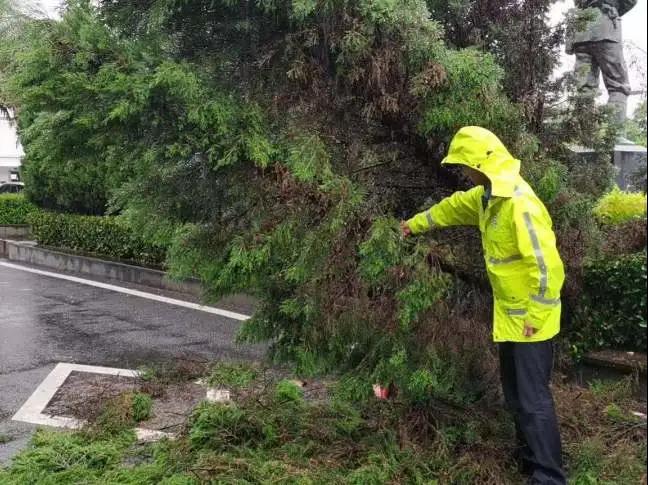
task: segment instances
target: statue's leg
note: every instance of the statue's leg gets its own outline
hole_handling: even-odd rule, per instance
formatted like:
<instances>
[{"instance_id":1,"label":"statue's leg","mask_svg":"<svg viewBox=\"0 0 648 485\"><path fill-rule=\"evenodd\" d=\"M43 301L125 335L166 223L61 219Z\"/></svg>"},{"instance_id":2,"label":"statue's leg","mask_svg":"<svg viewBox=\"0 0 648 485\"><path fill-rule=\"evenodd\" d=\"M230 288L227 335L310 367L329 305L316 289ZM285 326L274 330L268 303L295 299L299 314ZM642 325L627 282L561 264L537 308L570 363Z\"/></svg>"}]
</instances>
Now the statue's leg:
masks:
<instances>
[{"instance_id":1,"label":"statue's leg","mask_svg":"<svg viewBox=\"0 0 648 485\"><path fill-rule=\"evenodd\" d=\"M576 61L574 70L578 91L585 94L595 97L598 93L600 71L598 63L595 57L590 51L590 46L587 44L580 44L575 47L575 51Z\"/></svg>"},{"instance_id":2,"label":"statue's leg","mask_svg":"<svg viewBox=\"0 0 648 485\"><path fill-rule=\"evenodd\" d=\"M599 90L600 70L595 57L591 51L592 42L576 44L574 50L576 61L574 71L574 75L578 95L573 100L573 105L575 119L583 132L587 132L591 127L591 119L590 114L595 105L595 100L599 94Z\"/></svg>"},{"instance_id":3,"label":"statue's leg","mask_svg":"<svg viewBox=\"0 0 648 485\"><path fill-rule=\"evenodd\" d=\"M601 42L601 46L597 54L597 59L602 71L605 85L609 94L608 105L614 109L619 123L623 124L626 118L627 104L627 100L631 91L621 43L617 42Z\"/></svg>"}]
</instances>

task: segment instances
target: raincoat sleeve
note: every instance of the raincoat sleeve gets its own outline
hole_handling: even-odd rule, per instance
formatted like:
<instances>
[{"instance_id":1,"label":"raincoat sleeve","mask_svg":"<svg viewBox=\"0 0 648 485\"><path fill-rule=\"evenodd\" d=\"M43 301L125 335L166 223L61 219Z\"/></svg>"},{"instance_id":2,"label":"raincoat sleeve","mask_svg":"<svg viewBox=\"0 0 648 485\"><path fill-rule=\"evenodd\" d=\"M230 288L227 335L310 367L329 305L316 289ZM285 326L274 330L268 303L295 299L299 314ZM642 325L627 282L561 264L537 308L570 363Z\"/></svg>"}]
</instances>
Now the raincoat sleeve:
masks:
<instances>
[{"instance_id":1,"label":"raincoat sleeve","mask_svg":"<svg viewBox=\"0 0 648 485\"><path fill-rule=\"evenodd\" d=\"M476 187L466 192L459 191L444 199L440 202L429 209L416 215L407 221L409 227L413 234L417 234L425 232L433 228L442 228L450 226L463 225L479 225L479 209L483 192L483 187Z\"/></svg>"},{"instance_id":2,"label":"raincoat sleeve","mask_svg":"<svg viewBox=\"0 0 648 485\"><path fill-rule=\"evenodd\" d=\"M527 320L539 331L547 321L555 308L560 305L560 292L564 279L564 268L556 246L556 241L549 215L538 207L527 207L515 211L514 219L516 230L518 248L529 276L529 302L527 310Z\"/></svg>"}]
</instances>

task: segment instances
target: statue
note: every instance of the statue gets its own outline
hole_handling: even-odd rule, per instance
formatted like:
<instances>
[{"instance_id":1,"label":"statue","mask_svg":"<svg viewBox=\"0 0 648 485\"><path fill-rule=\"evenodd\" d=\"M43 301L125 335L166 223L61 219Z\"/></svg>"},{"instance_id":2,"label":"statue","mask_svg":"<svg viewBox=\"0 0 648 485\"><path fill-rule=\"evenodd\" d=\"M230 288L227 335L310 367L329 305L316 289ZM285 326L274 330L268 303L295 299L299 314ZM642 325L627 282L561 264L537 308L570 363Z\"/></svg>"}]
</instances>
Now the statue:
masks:
<instances>
[{"instance_id":1,"label":"statue","mask_svg":"<svg viewBox=\"0 0 648 485\"><path fill-rule=\"evenodd\" d=\"M579 91L593 94L597 92L599 84L599 77L601 72L609 96L608 105L613 108L621 127L626 120L627 100L631 92L628 77L628 73L623 54L621 17L636 5L637 0L575 0L576 7L583 11L590 9L594 18L590 20L584 25L578 26L573 29L566 42L566 54L576 55L575 73Z\"/></svg>"}]
</instances>

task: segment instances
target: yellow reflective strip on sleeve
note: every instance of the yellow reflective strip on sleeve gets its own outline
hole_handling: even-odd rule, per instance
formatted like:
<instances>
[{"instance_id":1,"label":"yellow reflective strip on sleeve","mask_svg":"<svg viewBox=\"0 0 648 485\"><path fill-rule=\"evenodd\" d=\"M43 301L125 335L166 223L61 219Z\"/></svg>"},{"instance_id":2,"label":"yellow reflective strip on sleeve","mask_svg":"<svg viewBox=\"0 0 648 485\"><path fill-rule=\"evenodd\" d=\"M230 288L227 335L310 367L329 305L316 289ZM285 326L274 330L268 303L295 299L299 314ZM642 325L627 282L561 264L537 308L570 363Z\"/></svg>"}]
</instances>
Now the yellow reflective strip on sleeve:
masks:
<instances>
[{"instance_id":1,"label":"yellow reflective strip on sleeve","mask_svg":"<svg viewBox=\"0 0 648 485\"><path fill-rule=\"evenodd\" d=\"M546 305L553 306L557 305L561 303L561 299L560 298L554 299L549 299L541 297L537 295L532 295L531 298L533 301Z\"/></svg>"},{"instance_id":2,"label":"yellow reflective strip on sleeve","mask_svg":"<svg viewBox=\"0 0 648 485\"><path fill-rule=\"evenodd\" d=\"M525 212L523 215L528 232L530 237L540 273L540 280L539 295L537 296L544 298L547 290L548 282L548 275L545 260L540 245L537 234L529 213Z\"/></svg>"},{"instance_id":3,"label":"yellow reflective strip on sleeve","mask_svg":"<svg viewBox=\"0 0 648 485\"><path fill-rule=\"evenodd\" d=\"M527 314L527 311L523 309L510 309L506 311L509 316L523 316Z\"/></svg>"},{"instance_id":4,"label":"yellow reflective strip on sleeve","mask_svg":"<svg viewBox=\"0 0 648 485\"><path fill-rule=\"evenodd\" d=\"M434 221L431 214L430 210L427 210L425 214L426 214L426 218L430 228L434 227Z\"/></svg>"},{"instance_id":5,"label":"yellow reflective strip on sleeve","mask_svg":"<svg viewBox=\"0 0 648 485\"><path fill-rule=\"evenodd\" d=\"M492 257L489 258L489 262L494 265L505 264L521 260L523 259L522 255L515 255L500 259Z\"/></svg>"}]
</instances>

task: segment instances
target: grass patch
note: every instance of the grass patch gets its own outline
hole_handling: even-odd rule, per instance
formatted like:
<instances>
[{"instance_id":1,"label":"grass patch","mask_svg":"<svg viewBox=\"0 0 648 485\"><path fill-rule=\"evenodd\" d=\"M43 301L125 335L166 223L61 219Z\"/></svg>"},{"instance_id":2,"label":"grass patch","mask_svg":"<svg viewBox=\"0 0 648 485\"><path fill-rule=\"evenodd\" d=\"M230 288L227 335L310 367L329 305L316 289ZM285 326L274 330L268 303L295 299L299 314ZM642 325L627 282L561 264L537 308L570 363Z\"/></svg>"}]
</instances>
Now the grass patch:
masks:
<instances>
[{"instance_id":1,"label":"grass patch","mask_svg":"<svg viewBox=\"0 0 648 485\"><path fill-rule=\"evenodd\" d=\"M591 382L589 388L593 397L598 400L602 401L606 400L611 401L627 401L632 400L633 390L633 380L632 375L624 379L618 380L604 380L596 379Z\"/></svg>"},{"instance_id":2,"label":"grass patch","mask_svg":"<svg viewBox=\"0 0 648 485\"><path fill-rule=\"evenodd\" d=\"M82 433L61 432L38 430L32 439L29 447L14 458L11 467L7 470L0 471L0 483L8 485L41 484L72 484L97 482L106 477L107 473L119 466L126 452L136 439L131 431L104 438L90 438Z\"/></svg>"},{"instance_id":3,"label":"grass patch","mask_svg":"<svg viewBox=\"0 0 648 485\"><path fill-rule=\"evenodd\" d=\"M151 415L152 408L153 402L152 398L148 394L142 393L135 393L132 397L132 403L133 421L139 422L147 420Z\"/></svg>"},{"instance_id":4,"label":"grass patch","mask_svg":"<svg viewBox=\"0 0 648 485\"><path fill-rule=\"evenodd\" d=\"M143 367L139 369L140 377L143 381L164 385L172 383L193 381L204 376L208 368L208 364L206 362L189 359L179 358L172 362Z\"/></svg>"},{"instance_id":5,"label":"grass patch","mask_svg":"<svg viewBox=\"0 0 648 485\"><path fill-rule=\"evenodd\" d=\"M147 394L154 398L163 396L168 386L173 384L194 381L204 376L208 368L207 363L190 359L185 359L179 358L170 363L162 363L151 366L142 367L138 369L142 383L142 390Z\"/></svg>"},{"instance_id":6,"label":"grass patch","mask_svg":"<svg viewBox=\"0 0 648 485\"><path fill-rule=\"evenodd\" d=\"M96 413L88 416L88 424L83 431L91 440L95 437L106 438L117 435L131 429L140 422L148 419L151 415L153 400L151 396L146 393L127 391L102 403Z\"/></svg>"},{"instance_id":7,"label":"grass patch","mask_svg":"<svg viewBox=\"0 0 648 485\"><path fill-rule=\"evenodd\" d=\"M0 433L0 444L5 444L10 442L14 439L12 437L6 434L2 433Z\"/></svg>"},{"instance_id":8,"label":"grass patch","mask_svg":"<svg viewBox=\"0 0 648 485\"><path fill-rule=\"evenodd\" d=\"M211 371L207 381L210 386L215 387L223 387L236 390L248 386L252 381L258 377L258 370L248 364L238 363L224 363L215 366Z\"/></svg>"},{"instance_id":9,"label":"grass patch","mask_svg":"<svg viewBox=\"0 0 648 485\"><path fill-rule=\"evenodd\" d=\"M331 484L427 484L522 483L525 478L519 475L510 457L515 434L509 416L500 409L474 405L462 407L433 399L418 407L402 402L367 399L360 383L344 382L325 399L313 399L305 389L278 373L273 380L256 368L229 364L210 369L209 381L245 386L233 403L201 403L190 415L184 432L176 440L137 446L132 432L127 430L124 423L134 424L138 403L148 399L132 393L108 404L97 426L105 432L54 433L39 430L29 447L7 469L0 471L0 484L39 483L73 484L80 483L169 484ZM637 405L624 390L626 385L599 385L590 390L558 386L556 390L557 407L561 419L570 484L640 483L646 472L646 424L630 418L629 410Z\"/></svg>"},{"instance_id":10,"label":"grass patch","mask_svg":"<svg viewBox=\"0 0 648 485\"><path fill-rule=\"evenodd\" d=\"M588 390L563 386L555 387L555 394L570 482L577 485L643 483L646 475L646 422L633 415L631 411L638 410L645 412L645 405L635 401L632 396L632 378L617 381L595 381Z\"/></svg>"}]
</instances>

